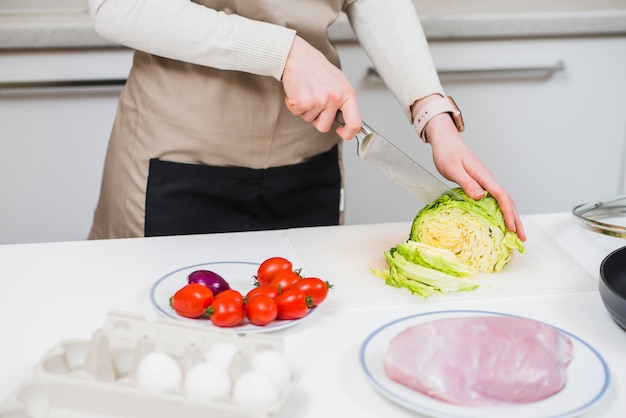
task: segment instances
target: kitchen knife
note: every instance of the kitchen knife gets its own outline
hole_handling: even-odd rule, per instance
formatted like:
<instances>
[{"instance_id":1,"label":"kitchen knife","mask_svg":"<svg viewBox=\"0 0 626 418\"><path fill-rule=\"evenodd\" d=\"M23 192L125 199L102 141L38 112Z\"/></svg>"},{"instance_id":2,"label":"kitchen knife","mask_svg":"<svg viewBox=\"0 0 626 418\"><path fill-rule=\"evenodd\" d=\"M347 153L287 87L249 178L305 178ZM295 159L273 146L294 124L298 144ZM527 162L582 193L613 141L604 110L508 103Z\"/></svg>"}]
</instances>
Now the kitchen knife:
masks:
<instances>
[{"instance_id":1,"label":"kitchen knife","mask_svg":"<svg viewBox=\"0 0 626 418\"><path fill-rule=\"evenodd\" d=\"M358 145L357 150L357 155L390 179L396 184L427 204L431 202L445 194L456 200L463 200L459 195L431 173L383 137L362 121L362 126L356 137ZM335 121L343 126L345 124L341 111L338 111Z\"/></svg>"}]
</instances>

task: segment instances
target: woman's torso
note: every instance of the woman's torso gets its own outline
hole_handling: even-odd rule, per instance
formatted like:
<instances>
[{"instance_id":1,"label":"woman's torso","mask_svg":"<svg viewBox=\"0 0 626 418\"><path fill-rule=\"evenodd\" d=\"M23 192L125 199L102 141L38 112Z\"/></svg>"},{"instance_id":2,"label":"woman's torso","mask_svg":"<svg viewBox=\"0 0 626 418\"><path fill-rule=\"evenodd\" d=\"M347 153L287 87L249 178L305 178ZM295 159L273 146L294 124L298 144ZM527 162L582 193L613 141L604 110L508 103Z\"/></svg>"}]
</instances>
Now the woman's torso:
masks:
<instances>
[{"instance_id":1,"label":"woman's torso","mask_svg":"<svg viewBox=\"0 0 626 418\"><path fill-rule=\"evenodd\" d=\"M221 70L182 62L136 51L132 71L119 103L126 111L119 112L114 135L122 136L124 141L133 139L133 153L139 153L145 159L154 158L187 163L262 168L297 163L327 150L339 141L333 130L327 133L320 133L310 124L289 112L284 103L284 91L281 83L274 78L236 71ZM335 65L339 65L337 54L327 35L327 29L339 16L344 0L233 0L198 0L194 2L228 13L234 13L251 19L264 21L295 29L298 34L319 50Z\"/></svg>"}]
</instances>

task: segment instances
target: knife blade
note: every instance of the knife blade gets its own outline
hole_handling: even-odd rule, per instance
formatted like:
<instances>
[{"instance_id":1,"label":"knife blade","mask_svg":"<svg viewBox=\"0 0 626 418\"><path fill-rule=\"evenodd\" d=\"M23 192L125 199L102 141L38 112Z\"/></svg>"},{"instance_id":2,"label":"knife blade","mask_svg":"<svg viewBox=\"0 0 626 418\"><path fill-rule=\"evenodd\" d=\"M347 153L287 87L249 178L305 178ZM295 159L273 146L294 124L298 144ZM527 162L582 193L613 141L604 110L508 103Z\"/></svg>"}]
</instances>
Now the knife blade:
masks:
<instances>
[{"instance_id":1,"label":"knife blade","mask_svg":"<svg viewBox=\"0 0 626 418\"><path fill-rule=\"evenodd\" d=\"M459 195L430 172L362 121L362 126L356 137L358 145L357 150L357 155L396 184L423 202L427 204L444 195L456 200L463 200ZM335 121L343 126L344 122L342 114L338 110Z\"/></svg>"}]
</instances>

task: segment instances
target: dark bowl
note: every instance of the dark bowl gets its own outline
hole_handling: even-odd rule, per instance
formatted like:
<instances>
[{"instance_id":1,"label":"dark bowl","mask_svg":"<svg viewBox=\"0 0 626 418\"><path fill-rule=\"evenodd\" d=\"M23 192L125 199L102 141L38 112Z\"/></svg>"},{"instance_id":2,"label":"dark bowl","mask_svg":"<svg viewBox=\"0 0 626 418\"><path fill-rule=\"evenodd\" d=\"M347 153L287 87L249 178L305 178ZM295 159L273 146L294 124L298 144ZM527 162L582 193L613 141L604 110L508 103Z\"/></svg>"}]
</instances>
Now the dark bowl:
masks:
<instances>
[{"instance_id":1,"label":"dark bowl","mask_svg":"<svg viewBox=\"0 0 626 418\"><path fill-rule=\"evenodd\" d=\"M604 258L600 267L599 293L606 308L613 319L616 323L626 330L626 247L622 247L614 251Z\"/></svg>"}]
</instances>

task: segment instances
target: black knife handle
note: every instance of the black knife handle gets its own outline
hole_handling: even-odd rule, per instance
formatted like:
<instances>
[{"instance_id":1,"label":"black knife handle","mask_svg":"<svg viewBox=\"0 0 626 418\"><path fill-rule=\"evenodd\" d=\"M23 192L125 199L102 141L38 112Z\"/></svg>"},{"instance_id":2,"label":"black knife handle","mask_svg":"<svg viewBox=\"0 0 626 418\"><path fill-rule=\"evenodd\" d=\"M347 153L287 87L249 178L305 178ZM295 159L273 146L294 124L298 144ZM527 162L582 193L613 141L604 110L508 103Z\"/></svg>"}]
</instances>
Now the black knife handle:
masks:
<instances>
[{"instance_id":1,"label":"black knife handle","mask_svg":"<svg viewBox=\"0 0 626 418\"><path fill-rule=\"evenodd\" d=\"M340 110L338 110L336 114L335 121L342 126L346 125L345 124L345 120L344 122L342 111Z\"/></svg>"}]
</instances>

